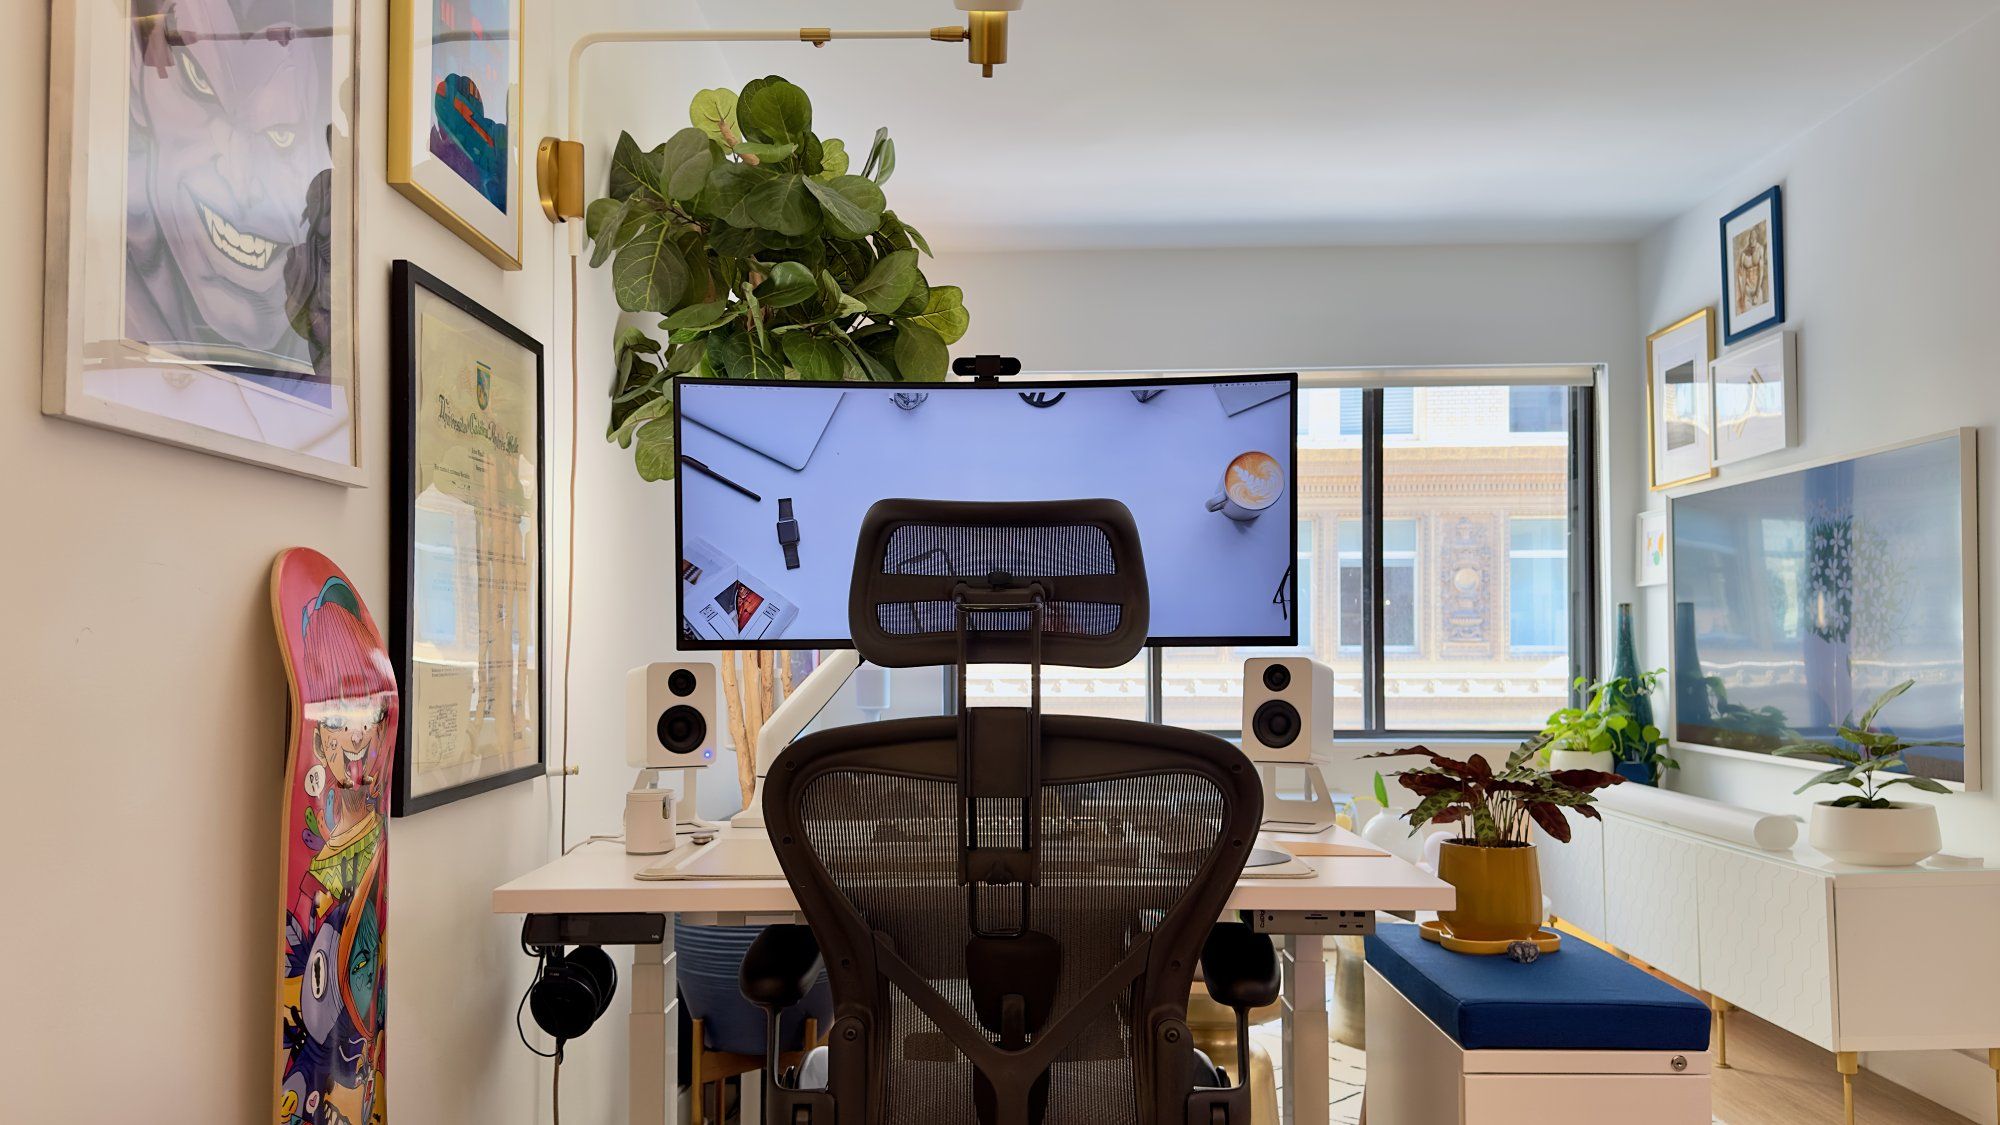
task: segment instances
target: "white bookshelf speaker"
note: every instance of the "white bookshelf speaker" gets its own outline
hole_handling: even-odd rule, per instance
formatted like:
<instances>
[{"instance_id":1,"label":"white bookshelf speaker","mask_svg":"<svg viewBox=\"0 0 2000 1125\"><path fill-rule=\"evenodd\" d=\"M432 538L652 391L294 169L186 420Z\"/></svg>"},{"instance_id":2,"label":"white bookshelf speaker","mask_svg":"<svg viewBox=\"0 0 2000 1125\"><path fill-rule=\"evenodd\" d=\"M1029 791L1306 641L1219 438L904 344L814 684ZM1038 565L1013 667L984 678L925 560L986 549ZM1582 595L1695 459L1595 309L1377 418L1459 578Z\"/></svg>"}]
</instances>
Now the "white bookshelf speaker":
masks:
<instances>
[{"instance_id":1,"label":"white bookshelf speaker","mask_svg":"<svg viewBox=\"0 0 2000 1125\"><path fill-rule=\"evenodd\" d=\"M1242 749L1253 761L1286 764L1304 764L1329 759L1332 749L1333 713L1333 680L1331 668L1307 656L1253 657L1244 663Z\"/></svg>"},{"instance_id":2,"label":"white bookshelf speaker","mask_svg":"<svg viewBox=\"0 0 2000 1125\"><path fill-rule=\"evenodd\" d=\"M719 720L715 665L699 662L657 662L632 669L628 674L628 765L643 769L699 768L714 761L722 724Z\"/></svg>"}]
</instances>

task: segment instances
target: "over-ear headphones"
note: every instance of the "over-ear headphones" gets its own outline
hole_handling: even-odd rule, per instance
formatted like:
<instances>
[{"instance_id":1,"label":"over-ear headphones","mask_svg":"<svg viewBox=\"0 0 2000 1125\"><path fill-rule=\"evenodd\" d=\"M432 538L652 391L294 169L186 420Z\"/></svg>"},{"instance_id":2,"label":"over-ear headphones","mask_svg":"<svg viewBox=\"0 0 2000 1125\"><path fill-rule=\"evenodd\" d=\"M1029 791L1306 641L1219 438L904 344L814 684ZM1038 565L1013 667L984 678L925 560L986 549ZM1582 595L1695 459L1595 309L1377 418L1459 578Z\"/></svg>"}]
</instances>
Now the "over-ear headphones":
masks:
<instances>
[{"instance_id":1,"label":"over-ear headphones","mask_svg":"<svg viewBox=\"0 0 2000 1125\"><path fill-rule=\"evenodd\" d=\"M579 946L565 953L560 946L538 948L541 964L528 996L528 1007L537 1025L556 1040L558 1053L564 1043L584 1035L608 1009L617 987L617 973L611 957L598 946Z\"/></svg>"}]
</instances>

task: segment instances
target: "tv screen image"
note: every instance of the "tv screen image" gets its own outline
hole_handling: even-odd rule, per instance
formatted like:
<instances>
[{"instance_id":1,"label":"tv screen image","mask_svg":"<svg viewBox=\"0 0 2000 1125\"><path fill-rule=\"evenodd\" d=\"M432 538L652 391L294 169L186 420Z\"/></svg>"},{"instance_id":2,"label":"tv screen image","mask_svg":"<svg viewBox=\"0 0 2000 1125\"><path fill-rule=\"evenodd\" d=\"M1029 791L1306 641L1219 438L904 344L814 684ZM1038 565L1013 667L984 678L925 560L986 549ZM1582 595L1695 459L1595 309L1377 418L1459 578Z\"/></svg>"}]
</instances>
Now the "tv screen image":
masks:
<instances>
[{"instance_id":1,"label":"tv screen image","mask_svg":"<svg viewBox=\"0 0 2000 1125\"><path fill-rule=\"evenodd\" d=\"M890 498L1009 501L1109 498L1127 505L1139 530L1150 587L1150 641L1160 644L1294 644L1296 376L1268 375L1174 380L895 384L757 382L684 377L676 381L678 592L683 648L823 648L849 645L848 596L861 520L875 501Z\"/></svg>"},{"instance_id":2,"label":"tv screen image","mask_svg":"<svg viewBox=\"0 0 2000 1125\"><path fill-rule=\"evenodd\" d=\"M1968 504L1973 434L1965 431L1852 458L1700 490L1672 498L1672 596L1674 604L1674 741L1685 744L1765 753L1795 741L1834 741L1839 723L1862 714L1881 692L1907 679L1916 685L1884 710L1876 724L1909 738L1977 741L1975 510ZM1926 746L1905 755L1911 771L1942 780L1977 784L1977 745L1971 751Z\"/></svg>"}]
</instances>

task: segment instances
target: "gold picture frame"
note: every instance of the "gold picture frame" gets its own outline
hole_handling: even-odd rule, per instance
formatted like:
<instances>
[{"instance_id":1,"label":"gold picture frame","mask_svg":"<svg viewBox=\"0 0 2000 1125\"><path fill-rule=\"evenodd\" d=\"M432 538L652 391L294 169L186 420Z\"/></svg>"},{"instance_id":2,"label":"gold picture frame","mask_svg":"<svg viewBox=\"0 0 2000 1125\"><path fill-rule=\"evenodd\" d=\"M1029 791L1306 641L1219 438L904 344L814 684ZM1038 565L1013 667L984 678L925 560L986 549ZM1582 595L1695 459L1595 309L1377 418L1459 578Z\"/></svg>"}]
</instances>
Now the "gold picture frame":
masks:
<instances>
[{"instance_id":1,"label":"gold picture frame","mask_svg":"<svg viewBox=\"0 0 2000 1125\"><path fill-rule=\"evenodd\" d=\"M390 0L387 180L392 187L503 270L521 270L525 230L525 160L520 125L524 118L524 0ZM440 28L442 20L469 18L481 11L502 13L504 18L477 20L462 29ZM497 105L491 101L495 86L504 91Z\"/></svg>"},{"instance_id":2,"label":"gold picture frame","mask_svg":"<svg viewBox=\"0 0 2000 1125\"><path fill-rule=\"evenodd\" d=\"M1649 486L1652 491L1661 491L1715 477L1711 380L1716 349L1713 308L1705 307L1649 335L1646 344L1647 436ZM1663 417L1663 399L1671 398L1672 411Z\"/></svg>"}]
</instances>

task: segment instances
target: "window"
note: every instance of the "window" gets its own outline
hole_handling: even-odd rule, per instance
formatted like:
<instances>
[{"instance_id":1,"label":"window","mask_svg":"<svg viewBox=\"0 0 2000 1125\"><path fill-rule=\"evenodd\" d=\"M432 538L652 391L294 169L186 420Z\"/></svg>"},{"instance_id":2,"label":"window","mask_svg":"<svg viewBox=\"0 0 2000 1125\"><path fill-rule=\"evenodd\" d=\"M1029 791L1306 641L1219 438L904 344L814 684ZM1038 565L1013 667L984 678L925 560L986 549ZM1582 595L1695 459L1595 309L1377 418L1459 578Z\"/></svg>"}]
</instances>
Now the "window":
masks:
<instances>
[{"instance_id":1,"label":"window","mask_svg":"<svg viewBox=\"0 0 2000 1125\"><path fill-rule=\"evenodd\" d=\"M1389 650L1414 651L1417 633L1417 579L1416 520L1407 519L1384 521L1384 579L1383 588L1385 645ZM1357 651L1366 643L1363 561L1361 543L1362 525L1358 519L1341 522L1338 546L1341 600L1340 646Z\"/></svg>"},{"instance_id":2,"label":"window","mask_svg":"<svg viewBox=\"0 0 2000 1125\"><path fill-rule=\"evenodd\" d=\"M1562 433L1567 431L1569 411L1566 388L1558 386L1509 386L1509 431L1513 433Z\"/></svg>"},{"instance_id":3,"label":"window","mask_svg":"<svg viewBox=\"0 0 2000 1125\"><path fill-rule=\"evenodd\" d=\"M1527 518L1511 519L1508 574L1509 594L1509 648L1516 653L1563 651L1568 639L1568 572L1567 529L1562 518Z\"/></svg>"},{"instance_id":4,"label":"window","mask_svg":"<svg viewBox=\"0 0 2000 1125\"><path fill-rule=\"evenodd\" d=\"M1384 434L1391 436L1406 436L1414 433L1415 397L1413 387L1392 387L1384 389ZM1358 436L1362 434L1362 404L1364 391L1358 388L1343 388L1338 391L1339 398L1340 432L1342 436Z\"/></svg>"}]
</instances>

